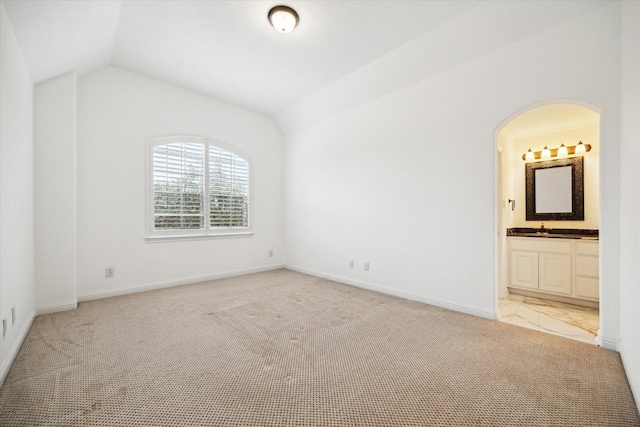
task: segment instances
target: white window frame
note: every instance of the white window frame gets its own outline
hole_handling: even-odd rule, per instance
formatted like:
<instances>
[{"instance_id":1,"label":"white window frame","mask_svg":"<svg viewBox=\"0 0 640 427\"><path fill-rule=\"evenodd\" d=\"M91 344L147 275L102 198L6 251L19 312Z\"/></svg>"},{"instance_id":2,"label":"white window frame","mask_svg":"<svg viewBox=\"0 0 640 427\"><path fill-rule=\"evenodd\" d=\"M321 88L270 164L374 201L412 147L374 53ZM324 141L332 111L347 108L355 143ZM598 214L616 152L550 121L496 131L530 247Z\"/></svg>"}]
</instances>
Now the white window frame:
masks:
<instances>
[{"instance_id":1,"label":"white window frame","mask_svg":"<svg viewBox=\"0 0 640 427\"><path fill-rule=\"evenodd\" d=\"M195 240L213 238L231 238L252 237L254 233L252 225L253 219L253 169L251 157L238 148L219 140L207 137L195 135L167 135L147 138L146 163L146 232L145 241L150 242L173 240ZM203 204L206 208L204 214L204 228L195 230L155 230L154 216L154 147L161 145L171 144L173 143L204 144L205 165L204 174L204 197ZM249 192L248 227L213 228L210 226L209 205L210 196L209 191L210 174L209 168L209 147L214 147L232 153L248 163L249 171Z\"/></svg>"}]
</instances>

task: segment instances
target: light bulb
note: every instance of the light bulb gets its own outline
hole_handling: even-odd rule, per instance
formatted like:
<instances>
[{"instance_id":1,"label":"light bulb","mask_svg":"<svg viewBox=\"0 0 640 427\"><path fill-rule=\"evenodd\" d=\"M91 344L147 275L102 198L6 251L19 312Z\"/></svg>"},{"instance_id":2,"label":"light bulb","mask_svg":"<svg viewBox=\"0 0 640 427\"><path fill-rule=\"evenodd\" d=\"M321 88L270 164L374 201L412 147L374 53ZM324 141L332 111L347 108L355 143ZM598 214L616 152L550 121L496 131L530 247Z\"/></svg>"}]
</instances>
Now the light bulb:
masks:
<instances>
[{"instance_id":1,"label":"light bulb","mask_svg":"<svg viewBox=\"0 0 640 427\"><path fill-rule=\"evenodd\" d=\"M530 161L535 159L535 156L531 149L529 149L526 154L525 156L525 160Z\"/></svg>"},{"instance_id":2,"label":"light bulb","mask_svg":"<svg viewBox=\"0 0 640 427\"><path fill-rule=\"evenodd\" d=\"M576 154L581 153L586 153L586 148L584 144L583 144L581 140L578 145L575 148L575 152Z\"/></svg>"}]
</instances>

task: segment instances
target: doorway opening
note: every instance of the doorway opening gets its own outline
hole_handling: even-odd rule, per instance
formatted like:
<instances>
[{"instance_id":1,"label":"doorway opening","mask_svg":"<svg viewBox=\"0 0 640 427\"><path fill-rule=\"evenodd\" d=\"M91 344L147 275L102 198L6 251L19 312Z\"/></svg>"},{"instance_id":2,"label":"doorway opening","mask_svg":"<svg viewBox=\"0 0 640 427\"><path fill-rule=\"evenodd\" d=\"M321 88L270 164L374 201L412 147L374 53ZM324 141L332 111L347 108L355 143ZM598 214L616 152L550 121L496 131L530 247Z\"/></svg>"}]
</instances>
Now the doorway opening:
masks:
<instances>
[{"instance_id":1,"label":"doorway opening","mask_svg":"<svg viewBox=\"0 0 640 427\"><path fill-rule=\"evenodd\" d=\"M504 123L496 135L496 267L496 308L498 320L595 344L599 326L599 206L600 114L586 106L565 102L538 104L517 113ZM526 165L535 162L537 167L551 168L563 165L562 160L581 157L582 166L584 218L566 220L560 215L552 215L550 220L534 220L536 185L532 175L525 176ZM577 153L572 147L589 144L589 152ZM526 153L530 150L537 153L534 159L527 158ZM550 149L551 157L542 157L544 148ZM541 200L543 187L538 185L538 196ZM563 153L562 146L569 147L568 153Z\"/></svg>"}]
</instances>

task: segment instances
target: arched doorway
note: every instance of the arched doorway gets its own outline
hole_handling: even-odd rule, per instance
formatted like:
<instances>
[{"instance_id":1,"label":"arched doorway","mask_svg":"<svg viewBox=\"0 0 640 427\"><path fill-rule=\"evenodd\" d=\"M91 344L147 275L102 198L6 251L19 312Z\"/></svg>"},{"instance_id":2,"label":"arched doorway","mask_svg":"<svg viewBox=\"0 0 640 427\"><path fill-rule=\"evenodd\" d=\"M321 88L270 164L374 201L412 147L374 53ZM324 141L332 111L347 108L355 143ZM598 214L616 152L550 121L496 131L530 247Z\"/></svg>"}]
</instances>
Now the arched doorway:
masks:
<instances>
[{"instance_id":1,"label":"arched doorway","mask_svg":"<svg viewBox=\"0 0 640 427\"><path fill-rule=\"evenodd\" d=\"M577 239L567 233L561 238L558 231L588 230L585 235L599 230L599 187L600 115L590 107L568 102L555 102L531 106L513 115L496 131L496 285L496 309L499 320L518 325L594 343L599 328L598 255L598 240L591 235L589 239ZM531 214L531 194L527 195L526 165L530 162L529 169L560 166L560 159L579 158L583 168L584 188L584 218L580 220L553 219L542 221L533 218ZM538 153L545 147L556 149L563 144L568 147L576 146L580 142L590 145L590 151L584 154L559 154L549 159L523 160L523 156L529 149ZM515 235L507 236L507 230L513 230ZM529 174L529 191L533 191Z\"/></svg>"}]
</instances>

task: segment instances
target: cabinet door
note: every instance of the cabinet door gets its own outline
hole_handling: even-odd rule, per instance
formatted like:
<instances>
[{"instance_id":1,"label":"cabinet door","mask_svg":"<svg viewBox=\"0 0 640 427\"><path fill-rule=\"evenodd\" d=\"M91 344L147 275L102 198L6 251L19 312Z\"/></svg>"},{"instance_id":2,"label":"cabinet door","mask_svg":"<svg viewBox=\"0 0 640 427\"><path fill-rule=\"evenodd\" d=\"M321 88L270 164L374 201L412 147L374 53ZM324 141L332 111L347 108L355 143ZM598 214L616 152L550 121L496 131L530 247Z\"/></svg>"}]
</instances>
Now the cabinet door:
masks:
<instances>
[{"instance_id":1,"label":"cabinet door","mask_svg":"<svg viewBox=\"0 0 640 427\"><path fill-rule=\"evenodd\" d=\"M534 252L529 252L511 251L510 276L510 285L516 287L532 289L538 289L538 254Z\"/></svg>"},{"instance_id":2,"label":"cabinet door","mask_svg":"<svg viewBox=\"0 0 640 427\"><path fill-rule=\"evenodd\" d=\"M567 295L571 295L571 283L572 279L571 268L571 255L562 255L541 253L539 256L539 290Z\"/></svg>"}]
</instances>

